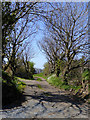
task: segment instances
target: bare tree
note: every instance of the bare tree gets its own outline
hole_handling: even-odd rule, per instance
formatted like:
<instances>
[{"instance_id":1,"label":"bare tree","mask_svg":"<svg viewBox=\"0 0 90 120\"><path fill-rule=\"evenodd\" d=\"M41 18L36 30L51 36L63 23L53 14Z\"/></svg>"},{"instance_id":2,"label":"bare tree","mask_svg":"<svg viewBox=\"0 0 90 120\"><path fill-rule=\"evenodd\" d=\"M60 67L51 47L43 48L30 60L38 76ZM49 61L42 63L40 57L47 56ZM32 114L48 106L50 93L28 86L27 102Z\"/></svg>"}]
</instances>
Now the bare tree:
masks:
<instances>
[{"instance_id":1,"label":"bare tree","mask_svg":"<svg viewBox=\"0 0 90 120\"><path fill-rule=\"evenodd\" d=\"M28 22L31 21L27 18L29 17L27 14L27 17L25 21L23 20L18 21L12 31L10 35L10 36L7 37L7 38L9 41L7 45L7 49L5 57L6 57L8 61L4 68L5 71L8 67L10 67L13 73L13 77L15 74L15 73L17 66L17 61L19 57L27 46L28 43L28 46L31 42L31 40L27 40L31 38L29 37L34 34L35 32L36 34L36 31L34 25L33 25L34 23L32 22L32 25ZM27 43L24 41L28 41ZM32 21L33 18L31 20Z\"/></svg>"},{"instance_id":2,"label":"bare tree","mask_svg":"<svg viewBox=\"0 0 90 120\"><path fill-rule=\"evenodd\" d=\"M33 77L32 74L33 74L32 71L33 67L32 69L30 63L31 58L35 57L34 56L34 52L31 46L31 44L28 44L27 47L26 46L22 54L21 53L21 58L23 61L23 65L24 63L25 70L27 74L28 79L29 78L32 78Z\"/></svg>"},{"instance_id":3,"label":"bare tree","mask_svg":"<svg viewBox=\"0 0 90 120\"><path fill-rule=\"evenodd\" d=\"M29 41L28 44L29 44L30 41L31 43L30 36L32 35L37 32L36 31L35 25L36 23L36 18L37 16L35 15L34 8L36 4L37 3L26 2L28 3L2 3L2 7L3 15L2 13L3 21L2 27L3 39L2 56L3 62L5 58L7 60L7 64L5 64L3 69L6 70L9 66L13 72L13 76L14 76L16 68L16 63L18 59L20 54L22 54L22 53L25 48L24 46L23 48L23 44L25 44L27 40Z\"/></svg>"},{"instance_id":4,"label":"bare tree","mask_svg":"<svg viewBox=\"0 0 90 120\"><path fill-rule=\"evenodd\" d=\"M8 41L9 43L8 36L9 38L11 31L12 33L12 30L17 22L21 20L21 19L25 19L23 20L27 19L25 18L28 13L29 15L29 20L33 18L34 17L30 17L33 16L32 13L33 10L35 5L36 5L36 2L21 2L23 3L19 2L14 3L12 2L3 2L2 5L2 37L3 35L2 40L2 60L4 63L4 58L6 57L7 51L7 44L9 44ZM35 13L34 11L33 14Z\"/></svg>"},{"instance_id":5,"label":"bare tree","mask_svg":"<svg viewBox=\"0 0 90 120\"><path fill-rule=\"evenodd\" d=\"M52 36L49 38L45 38L43 41L39 42L39 49L41 46L41 48L46 55L47 58L50 66L50 72L52 73L56 71L57 78L59 75L60 71L60 67L58 67L57 62L59 60L63 60L64 56L65 58L65 53L64 55L60 48L59 41L56 41L58 40L54 38L53 40Z\"/></svg>"},{"instance_id":6,"label":"bare tree","mask_svg":"<svg viewBox=\"0 0 90 120\"><path fill-rule=\"evenodd\" d=\"M68 83L67 79L67 75L70 71L83 65L88 61L86 57L86 61L85 59L84 63L78 64L77 65L72 67L72 63L76 56L80 57L79 58L84 55L87 55L88 53L88 7L87 3L48 3L52 6L47 10L47 14L42 14L42 16L47 27L49 34L52 36L53 40L52 41L56 39L59 43L58 43L60 46L59 51L61 51L64 56L65 53L66 65L66 66L64 70L63 71L63 78L66 84ZM45 51L49 50L47 45L43 45L43 48L45 48L44 52ZM48 54L52 54L50 53L52 52L48 51ZM53 51L53 48L50 49ZM46 50L46 46L47 46L47 48ZM49 45L49 41L48 44Z\"/></svg>"}]
</instances>

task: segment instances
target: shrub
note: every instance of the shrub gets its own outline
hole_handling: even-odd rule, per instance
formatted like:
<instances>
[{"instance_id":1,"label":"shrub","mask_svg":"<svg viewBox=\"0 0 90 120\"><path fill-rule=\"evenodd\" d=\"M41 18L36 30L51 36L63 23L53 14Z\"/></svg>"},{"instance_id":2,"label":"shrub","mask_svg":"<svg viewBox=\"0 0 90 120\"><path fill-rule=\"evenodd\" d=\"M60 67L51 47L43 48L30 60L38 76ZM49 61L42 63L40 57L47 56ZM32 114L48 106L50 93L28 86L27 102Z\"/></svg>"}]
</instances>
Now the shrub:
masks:
<instances>
[{"instance_id":1,"label":"shrub","mask_svg":"<svg viewBox=\"0 0 90 120\"><path fill-rule=\"evenodd\" d=\"M5 82L6 80L6 83L12 83L12 79L10 75L6 72L2 71L2 78Z\"/></svg>"},{"instance_id":2,"label":"shrub","mask_svg":"<svg viewBox=\"0 0 90 120\"><path fill-rule=\"evenodd\" d=\"M29 62L28 60L28 66L25 70L25 67L23 63L21 62L17 63L19 64L16 70L15 76L16 75L18 77L24 78L27 79L33 79L33 75L35 71L34 67L34 63L33 62Z\"/></svg>"},{"instance_id":3,"label":"shrub","mask_svg":"<svg viewBox=\"0 0 90 120\"><path fill-rule=\"evenodd\" d=\"M71 86L69 85L62 85L59 87L65 90L70 90Z\"/></svg>"},{"instance_id":4,"label":"shrub","mask_svg":"<svg viewBox=\"0 0 90 120\"><path fill-rule=\"evenodd\" d=\"M51 84L55 86L59 86L60 88L60 84L61 86L63 82L62 81L58 76L57 78L55 74L54 74L52 75L49 77L48 77L47 81Z\"/></svg>"},{"instance_id":5,"label":"shrub","mask_svg":"<svg viewBox=\"0 0 90 120\"><path fill-rule=\"evenodd\" d=\"M46 74L46 76L50 74L50 69L49 71L50 67L48 62L44 64L44 70L43 71L45 76Z\"/></svg>"},{"instance_id":6,"label":"shrub","mask_svg":"<svg viewBox=\"0 0 90 120\"><path fill-rule=\"evenodd\" d=\"M54 73L52 76L51 74L50 78L49 76L47 80L50 84L60 88L60 89L69 90L72 88L76 93L81 87L81 86L67 85L65 85L65 84L62 79L63 78L57 77L56 76Z\"/></svg>"},{"instance_id":7,"label":"shrub","mask_svg":"<svg viewBox=\"0 0 90 120\"><path fill-rule=\"evenodd\" d=\"M22 92L25 87L25 83L23 82L21 82L15 78L14 79L13 81L12 78L12 77L8 75L9 74L3 71L2 74L3 77L1 78L2 80L2 99L3 103L2 101L2 106L12 103L16 100L20 98L22 96Z\"/></svg>"},{"instance_id":8,"label":"shrub","mask_svg":"<svg viewBox=\"0 0 90 120\"><path fill-rule=\"evenodd\" d=\"M82 78L85 80L89 80L90 76L90 71L89 70L85 70L82 75Z\"/></svg>"},{"instance_id":9,"label":"shrub","mask_svg":"<svg viewBox=\"0 0 90 120\"><path fill-rule=\"evenodd\" d=\"M82 86L78 86L75 88L75 92L76 94L79 90L79 88L80 90Z\"/></svg>"}]
</instances>

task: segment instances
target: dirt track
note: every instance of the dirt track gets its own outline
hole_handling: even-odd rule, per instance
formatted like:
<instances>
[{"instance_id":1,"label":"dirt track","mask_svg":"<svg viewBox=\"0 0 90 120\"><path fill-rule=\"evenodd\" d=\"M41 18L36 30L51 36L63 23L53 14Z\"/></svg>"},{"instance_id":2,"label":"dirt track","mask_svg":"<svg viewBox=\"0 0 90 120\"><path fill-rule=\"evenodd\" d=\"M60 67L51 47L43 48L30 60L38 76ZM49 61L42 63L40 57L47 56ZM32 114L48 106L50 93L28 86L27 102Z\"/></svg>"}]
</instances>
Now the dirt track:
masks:
<instances>
[{"instance_id":1,"label":"dirt track","mask_svg":"<svg viewBox=\"0 0 90 120\"><path fill-rule=\"evenodd\" d=\"M43 78L42 81L30 80L21 80L26 83L26 87L24 91L24 96L26 99L27 100L20 105L22 106L18 106L13 108L8 109L4 109L2 112L2 117L5 118L88 118L88 105L82 101L80 101L75 97L72 96L68 93L52 86L47 83ZM1 115L1 111L0 113Z\"/></svg>"}]
</instances>

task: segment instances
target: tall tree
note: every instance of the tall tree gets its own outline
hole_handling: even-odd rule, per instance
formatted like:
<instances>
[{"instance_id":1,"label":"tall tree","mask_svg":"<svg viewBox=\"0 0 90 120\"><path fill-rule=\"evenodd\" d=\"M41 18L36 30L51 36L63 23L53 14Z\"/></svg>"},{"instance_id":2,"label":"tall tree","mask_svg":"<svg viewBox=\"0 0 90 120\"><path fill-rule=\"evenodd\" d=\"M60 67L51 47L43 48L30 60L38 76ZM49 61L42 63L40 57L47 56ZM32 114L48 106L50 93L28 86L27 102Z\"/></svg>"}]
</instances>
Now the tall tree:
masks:
<instances>
[{"instance_id":1,"label":"tall tree","mask_svg":"<svg viewBox=\"0 0 90 120\"><path fill-rule=\"evenodd\" d=\"M42 16L47 27L49 33L48 35L49 37L49 34L52 35L53 39L56 39L59 43L60 47L59 51L60 50L64 56L65 53L66 65L66 66L64 70L63 71L63 78L66 84L68 84L67 77L67 75L70 71L83 65L88 62L88 58L86 57L86 59L83 63L77 64L78 65L72 67L73 60L78 56L79 58L83 55L85 55L87 56L88 52L88 7L87 3L50 3L48 4L52 6L48 8L50 9L45 9L46 13L42 14ZM49 53L50 54L51 54L50 50Z\"/></svg>"},{"instance_id":2,"label":"tall tree","mask_svg":"<svg viewBox=\"0 0 90 120\"><path fill-rule=\"evenodd\" d=\"M18 21L23 19L26 20L26 18L27 14L31 15L30 14L33 10L34 9L34 5L37 3L35 2L36 3L32 2L21 2L23 3L19 2L14 3L12 2L2 2L2 37L3 35L2 40L2 60L4 63L4 58L5 58L7 53L6 53L8 49L7 46L7 45L9 42L9 37L12 31L15 26L15 25ZM29 16L29 23L30 21L30 20L33 18Z\"/></svg>"},{"instance_id":3,"label":"tall tree","mask_svg":"<svg viewBox=\"0 0 90 120\"><path fill-rule=\"evenodd\" d=\"M39 42L39 47L41 47L41 48L46 55L47 58L49 63L50 68L50 72L52 73L56 71L57 78L58 76L59 78L60 68L58 65L59 60L63 60L64 56L65 58L65 53L64 55L62 50L61 52L60 45L60 44L58 40L54 37L54 39L51 35L49 39L48 37L44 39L44 40Z\"/></svg>"},{"instance_id":4,"label":"tall tree","mask_svg":"<svg viewBox=\"0 0 90 120\"><path fill-rule=\"evenodd\" d=\"M2 3L2 16L3 20L2 29L2 33L3 37L2 42L2 58L4 63L4 58L8 59L7 60L7 63L3 69L6 70L9 66L11 69L14 77L17 66L16 63L18 59L20 54L22 53L26 46L22 45L27 43L24 41L28 40L31 35L33 35L33 33L36 33L35 23L36 19L35 12L33 12L34 8L36 3L27 2L26 4L26 2L20 3L14 3L4 2L6 3ZM29 39L28 45L31 41Z\"/></svg>"},{"instance_id":5,"label":"tall tree","mask_svg":"<svg viewBox=\"0 0 90 120\"><path fill-rule=\"evenodd\" d=\"M34 67L33 69L34 64L30 62L31 58L33 58L34 54L33 50L32 49L31 47L30 49L30 45L26 45L28 46L24 49L22 56L21 54L21 58L23 61L23 65L24 63L25 70L27 74L28 79L29 78L33 78L33 76L32 76L34 72Z\"/></svg>"}]
</instances>

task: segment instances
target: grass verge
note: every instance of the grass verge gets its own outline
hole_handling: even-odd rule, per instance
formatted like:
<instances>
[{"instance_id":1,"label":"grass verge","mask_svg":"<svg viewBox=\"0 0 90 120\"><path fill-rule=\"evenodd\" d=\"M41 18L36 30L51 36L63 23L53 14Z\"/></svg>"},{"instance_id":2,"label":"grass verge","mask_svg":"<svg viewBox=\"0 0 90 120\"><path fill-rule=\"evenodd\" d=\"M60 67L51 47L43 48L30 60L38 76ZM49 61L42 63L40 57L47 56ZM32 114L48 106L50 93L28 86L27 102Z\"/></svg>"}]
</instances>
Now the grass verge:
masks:
<instances>
[{"instance_id":1,"label":"grass verge","mask_svg":"<svg viewBox=\"0 0 90 120\"><path fill-rule=\"evenodd\" d=\"M65 85L63 81L60 77L56 77L54 73L53 75L47 78L47 82L52 85L54 85L54 86L64 90L68 90L72 89L76 92L74 93L78 92L78 91L81 87L82 86L77 86L69 85Z\"/></svg>"},{"instance_id":2,"label":"grass verge","mask_svg":"<svg viewBox=\"0 0 90 120\"><path fill-rule=\"evenodd\" d=\"M24 82L20 81L16 78L15 77L13 81L12 79L13 78L6 73L7 72L2 72L2 78L0 78L1 81L2 79L2 107L9 104L14 103L14 101L18 100L22 97L24 88L25 88L26 84Z\"/></svg>"}]
</instances>

